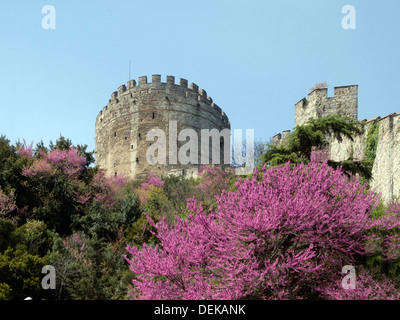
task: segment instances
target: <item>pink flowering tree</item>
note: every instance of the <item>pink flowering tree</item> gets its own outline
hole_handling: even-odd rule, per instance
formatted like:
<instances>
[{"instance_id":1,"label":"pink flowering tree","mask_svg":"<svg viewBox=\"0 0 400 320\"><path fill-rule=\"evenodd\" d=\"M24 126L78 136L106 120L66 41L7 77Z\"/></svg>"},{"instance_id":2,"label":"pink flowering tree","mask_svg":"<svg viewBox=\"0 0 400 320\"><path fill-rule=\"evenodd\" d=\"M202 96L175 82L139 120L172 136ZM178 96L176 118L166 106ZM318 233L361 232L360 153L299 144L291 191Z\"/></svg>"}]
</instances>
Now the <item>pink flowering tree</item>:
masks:
<instances>
[{"instance_id":1,"label":"pink flowering tree","mask_svg":"<svg viewBox=\"0 0 400 320\"><path fill-rule=\"evenodd\" d=\"M34 153L33 144L33 140L28 146L25 139L23 139L23 144L21 144L18 148L18 154L24 157L29 158L33 157Z\"/></svg>"},{"instance_id":2,"label":"pink flowering tree","mask_svg":"<svg viewBox=\"0 0 400 320\"><path fill-rule=\"evenodd\" d=\"M55 175L56 173L60 173L68 177L72 178L76 180L79 176L79 175L83 170L86 162L86 158L80 154L77 149L73 148L67 150L61 150L55 149L47 153L41 150L41 158L40 158L33 162L33 164L25 168L23 172L25 176L37 176L50 174L51 175ZM24 148L25 152L19 151L25 155L27 151Z\"/></svg>"},{"instance_id":3,"label":"pink flowering tree","mask_svg":"<svg viewBox=\"0 0 400 320\"><path fill-rule=\"evenodd\" d=\"M220 167L216 166L203 165L199 169L199 176L201 179L201 181L197 187L203 195L206 202L214 202L215 196L220 195L223 190L227 190L230 186L230 178L229 174Z\"/></svg>"},{"instance_id":4,"label":"pink flowering tree","mask_svg":"<svg viewBox=\"0 0 400 320\"><path fill-rule=\"evenodd\" d=\"M345 288L342 283L343 279L343 275L336 280L330 283L322 291L322 297L329 300L400 300L400 291L390 279L383 275L378 276L381 279L375 279L372 275L370 271L360 267L359 270L356 274L354 281L354 288L349 287Z\"/></svg>"},{"instance_id":5,"label":"pink flowering tree","mask_svg":"<svg viewBox=\"0 0 400 320\"><path fill-rule=\"evenodd\" d=\"M164 181L159 177L152 174L149 174L145 182L141 184L141 187L137 189L137 191L141 204L145 204L150 200L152 192L153 194L159 192L160 192L164 184Z\"/></svg>"},{"instance_id":6,"label":"pink flowering tree","mask_svg":"<svg viewBox=\"0 0 400 320\"><path fill-rule=\"evenodd\" d=\"M106 177L104 171L99 170L92 179L91 184L91 194L93 202L99 203L109 210L114 210L118 207L119 203L124 197L125 188L127 181L125 177L121 175ZM81 199L85 202L87 202L88 198Z\"/></svg>"},{"instance_id":7,"label":"pink flowering tree","mask_svg":"<svg viewBox=\"0 0 400 320\"><path fill-rule=\"evenodd\" d=\"M326 160L322 164L313 160L307 165L288 165L256 171L250 179L236 182L236 191L224 191L218 198L217 211L207 212L193 200L188 201L188 209L192 212L185 218L178 218L172 226L164 220L153 223L160 244L153 247L145 244L141 247L126 247L129 255L125 257L135 275L130 293L133 299L238 299L242 298L265 299L301 299L321 297L325 294L327 285L336 283L341 269L344 265L356 263L356 255L363 253L363 239L370 213L376 204L377 198L371 193L355 177L349 180L340 169L336 170L328 166Z\"/></svg>"},{"instance_id":8,"label":"pink flowering tree","mask_svg":"<svg viewBox=\"0 0 400 320\"><path fill-rule=\"evenodd\" d=\"M84 214L76 216L74 220L74 227L82 231L88 235L93 236L101 237L109 239L116 239L121 230L129 226L137 219L140 214L138 197L130 188L125 177L121 175L106 177L103 171L99 170L92 180L89 187L89 192L80 197L81 205L85 210Z\"/></svg>"},{"instance_id":9,"label":"pink flowering tree","mask_svg":"<svg viewBox=\"0 0 400 320\"><path fill-rule=\"evenodd\" d=\"M22 173L33 199L29 202L32 210L34 219L45 220L49 227L53 227L62 234L69 232L71 221L71 217L77 213L79 202L77 194L82 195L85 188L85 184L81 179L81 174L85 170L86 158L76 148L72 148L65 150L54 149L50 151L40 150L38 155L34 157L30 156L32 152L26 149L19 151L22 156L29 158L28 164L23 168Z\"/></svg>"},{"instance_id":10,"label":"pink flowering tree","mask_svg":"<svg viewBox=\"0 0 400 320\"><path fill-rule=\"evenodd\" d=\"M164 181L159 177L152 174L149 174L146 180L146 182L141 184L142 189L147 190L149 190L151 187L152 186L156 187L161 188L163 187Z\"/></svg>"},{"instance_id":11,"label":"pink flowering tree","mask_svg":"<svg viewBox=\"0 0 400 320\"><path fill-rule=\"evenodd\" d=\"M394 277L395 282L400 283L398 277L400 273L400 204L392 201L386 206L380 208L380 210L376 210L374 214L369 221L365 241L365 251L366 255L365 259L367 265L379 268L382 272L389 276Z\"/></svg>"}]
</instances>

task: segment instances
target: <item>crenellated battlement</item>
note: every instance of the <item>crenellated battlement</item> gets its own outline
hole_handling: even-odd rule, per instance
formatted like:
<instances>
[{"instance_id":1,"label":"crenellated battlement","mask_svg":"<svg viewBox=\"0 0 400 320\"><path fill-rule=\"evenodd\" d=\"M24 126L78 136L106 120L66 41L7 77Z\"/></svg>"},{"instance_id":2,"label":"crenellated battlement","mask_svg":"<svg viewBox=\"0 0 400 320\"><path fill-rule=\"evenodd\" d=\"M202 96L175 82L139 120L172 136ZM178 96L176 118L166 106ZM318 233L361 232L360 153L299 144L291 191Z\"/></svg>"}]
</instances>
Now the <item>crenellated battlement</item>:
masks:
<instances>
[{"instance_id":1,"label":"crenellated battlement","mask_svg":"<svg viewBox=\"0 0 400 320\"><path fill-rule=\"evenodd\" d=\"M340 114L344 116L348 116L356 120L357 120L358 106L358 85L349 85L345 86L340 86L334 87L334 93L332 97L328 97L328 89L326 88L315 89L308 94L308 99L304 98L299 101L295 104L295 127L306 123L311 118L320 118L332 114ZM273 137L273 144L278 145L282 144L290 133L290 130L285 130L283 134L278 134Z\"/></svg>"},{"instance_id":2,"label":"crenellated battlement","mask_svg":"<svg viewBox=\"0 0 400 320\"><path fill-rule=\"evenodd\" d=\"M150 83L147 76L142 76L138 78L138 83L134 80L128 81L126 85L124 84L119 87L117 91L115 91L111 94L111 98L108 105L99 112L98 117L109 109L111 104L112 105L119 102L125 96L129 94L133 95L145 93L157 90L165 90L165 95L168 96L168 94L178 95L204 103L220 114L225 122L229 122L228 118L226 115L218 105L214 103L212 98L208 96L206 91L193 82L188 85L188 80L180 78L176 85L174 76L166 76L166 81L162 83L161 75L157 74L151 76L151 81Z\"/></svg>"},{"instance_id":3,"label":"crenellated battlement","mask_svg":"<svg viewBox=\"0 0 400 320\"><path fill-rule=\"evenodd\" d=\"M308 94L308 99L304 98L295 104L295 126L303 124L310 118L320 118L330 114L341 114L357 120L358 106L358 85L350 85L346 86L342 86L334 87L334 94L332 97L328 97L328 88L315 89Z\"/></svg>"}]
</instances>

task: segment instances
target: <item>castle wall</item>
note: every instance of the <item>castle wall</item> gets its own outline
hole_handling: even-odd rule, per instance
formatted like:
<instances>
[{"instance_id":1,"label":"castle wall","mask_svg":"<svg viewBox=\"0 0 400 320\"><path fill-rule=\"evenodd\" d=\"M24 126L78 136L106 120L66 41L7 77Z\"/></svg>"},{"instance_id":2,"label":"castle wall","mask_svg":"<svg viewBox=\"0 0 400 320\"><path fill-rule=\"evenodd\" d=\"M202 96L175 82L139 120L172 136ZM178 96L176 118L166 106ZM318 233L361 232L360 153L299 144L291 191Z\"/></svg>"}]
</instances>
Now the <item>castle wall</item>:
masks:
<instances>
[{"instance_id":1,"label":"castle wall","mask_svg":"<svg viewBox=\"0 0 400 320\"><path fill-rule=\"evenodd\" d=\"M120 86L117 91L113 93L109 102L98 115L96 121L96 141L95 154L96 164L105 171L107 176L121 174L134 179L144 179L150 172L157 175L170 174L185 174L193 176L200 165L200 156L198 164L180 164L179 159L174 163L169 156L169 147L177 143L177 149L172 148L171 152L176 155L181 147L187 141L170 141L169 132L170 121L176 121L178 134L182 129L192 129L196 131L199 140L198 147L199 153L201 149L201 129L216 129L221 132L225 128L230 129L230 124L227 116L212 100L205 91L192 82L189 87L187 79L180 79L179 84L175 84L175 77L167 76L165 83L161 82L161 75L152 75L152 81L148 82L146 76L139 78L137 86L135 80L131 80L125 85ZM149 147L158 141L146 141L147 135L153 129L161 129L166 135L166 164L151 164L146 157L146 153ZM223 152L225 147L230 148L230 140L221 142L220 149L221 162L223 162ZM213 161L210 155L209 163Z\"/></svg>"},{"instance_id":2,"label":"castle wall","mask_svg":"<svg viewBox=\"0 0 400 320\"><path fill-rule=\"evenodd\" d=\"M369 125L372 125L375 121L379 121L379 135L377 148L372 173L373 178L370 184L372 189L381 194L384 201L388 201L393 198L400 197L400 134L400 113L396 114L391 114L383 118L378 118L370 120L366 122L366 129L363 134L355 138L354 143L348 139L344 139L342 143L333 140L330 146L330 158L337 161L346 159L353 154L355 159L360 160L364 158Z\"/></svg>"},{"instance_id":3,"label":"castle wall","mask_svg":"<svg viewBox=\"0 0 400 320\"><path fill-rule=\"evenodd\" d=\"M364 122L364 129L363 133L355 137L353 141L344 137L341 142L332 137L329 146L329 156L331 160L340 161L349 159L360 160L364 159L366 150L369 128L378 122L379 124L379 135L375 158L372 171L372 179L370 183L371 188L381 195L383 200L386 202L394 198L400 198L400 113L394 114L394 113L382 118L378 117ZM334 87L334 97L327 97L327 89L316 89L308 95L308 103L301 99L295 106L295 126L305 124L310 117L314 118L318 118L326 116L330 114L341 114L357 120L358 96L358 86ZM283 145L288 134L286 130L283 134L278 134L273 137L273 145Z\"/></svg>"},{"instance_id":4,"label":"castle wall","mask_svg":"<svg viewBox=\"0 0 400 320\"><path fill-rule=\"evenodd\" d=\"M335 87L333 97L327 97L327 88L320 89L316 89L309 93L307 102L300 100L295 106L295 126L305 124L309 118L320 118L330 114L338 113L352 118L356 120L357 119L358 99L358 85L353 85L351 86L347 86Z\"/></svg>"}]
</instances>

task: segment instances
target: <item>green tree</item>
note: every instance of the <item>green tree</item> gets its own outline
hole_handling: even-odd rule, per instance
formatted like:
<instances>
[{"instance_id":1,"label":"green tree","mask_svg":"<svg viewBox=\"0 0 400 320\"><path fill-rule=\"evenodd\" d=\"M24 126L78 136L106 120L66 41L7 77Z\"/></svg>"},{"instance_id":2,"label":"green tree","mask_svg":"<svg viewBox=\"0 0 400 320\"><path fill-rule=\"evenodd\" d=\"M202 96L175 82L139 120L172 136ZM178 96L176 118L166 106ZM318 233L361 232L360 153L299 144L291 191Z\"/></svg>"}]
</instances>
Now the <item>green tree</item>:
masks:
<instances>
[{"instance_id":1,"label":"green tree","mask_svg":"<svg viewBox=\"0 0 400 320\"><path fill-rule=\"evenodd\" d=\"M335 114L320 118L311 118L303 125L296 126L294 130L287 138L282 145L277 146L273 145L269 145L263 156L265 164L272 166L281 165L289 161L294 164L302 163L310 163L312 151L320 148L324 148L328 146L330 137L335 137L338 141L342 141L344 137L353 141L354 137L362 132L362 127L361 123L348 117ZM358 174L366 179L371 179L371 168L367 160L357 161L350 158L339 162L328 160L328 164L335 168L342 166L343 170L346 174Z\"/></svg>"},{"instance_id":2,"label":"green tree","mask_svg":"<svg viewBox=\"0 0 400 320\"><path fill-rule=\"evenodd\" d=\"M8 247L14 247L16 241L15 240L13 236L13 232L15 231L16 227L14 223L13 223L8 219L4 218L0 218L0 253L4 252Z\"/></svg>"},{"instance_id":3,"label":"green tree","mask_svg":"<svg viewBox=\"0 0 400 320\"><path fill-rule=\"evenodd\" d=\"M90 237L83 234L73 234L62 241L58 241L54 249L54 253L49 256L49 260L54 267L58 270L57 275L57 285L59 289L56 296L66 299L87 300L101 300L124 299L127 291L128 286L132 277L129 272L123 256L125 245L124 241L117 241L111 242L104 238Z\"/></svg>"},{"instance_id":4,"label":"green tree","mask_svg":"<svg viewBox=\"0 0 400 320\"><path fill-rule=\"evenodd\" d=\"M8 247L0 256L0 286L8 293L6 298L21 300L28 296L35 297L35 299L40 299L48 297L49 293L41 287L41 279L43 275L41 273L43 266L47 265L46 257L42 257L30 253L22 249L16 249Z\"/></svg>"}]
</instances>

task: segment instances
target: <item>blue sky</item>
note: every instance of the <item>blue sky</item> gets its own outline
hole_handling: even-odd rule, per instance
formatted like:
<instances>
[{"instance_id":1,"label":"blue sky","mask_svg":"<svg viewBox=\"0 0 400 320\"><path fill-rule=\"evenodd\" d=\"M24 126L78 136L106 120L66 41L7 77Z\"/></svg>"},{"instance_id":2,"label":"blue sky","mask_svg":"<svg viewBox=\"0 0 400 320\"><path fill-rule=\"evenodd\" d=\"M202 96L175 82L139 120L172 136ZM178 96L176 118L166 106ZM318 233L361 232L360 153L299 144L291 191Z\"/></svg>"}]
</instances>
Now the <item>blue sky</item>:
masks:
<instances>
[{"instance_id":1,"label":"blue sky","mask_svg":"<svg viewBox=\"0 0 400 320\"><path fill-rule=\"evenodd\" d=\"M299 0L261 1L251 0L155 1L99 1L24 0L14 1L7 0L0 3L0 94L0 132L14 143L18 139L37 142L55 140L62 134L77 144L87 144L90 150L94 150L94 127L97 114L107 103L113 91L128 81L130 59L132 80L144 75L161 74L164 82L166 75L184 78L204 89L230 118L232 129L254 129L256 138L269 139L275 134L294 127L294 104L309 93L308 89L318 82L326 81L330 86L328 92L332 96L334 86L359 84L359 119L370 118L400 111L398 100L398 84L400 49L400 0L367 1L353 0ZM356 8L356 30L342 29L342 7L349 4ZM47 4L56 8L56 30L42 29L42 8Z\"/></svg>"}]
</instances>

